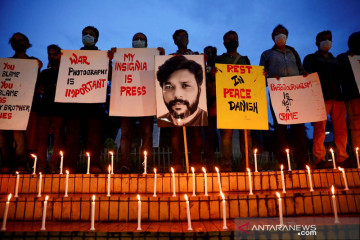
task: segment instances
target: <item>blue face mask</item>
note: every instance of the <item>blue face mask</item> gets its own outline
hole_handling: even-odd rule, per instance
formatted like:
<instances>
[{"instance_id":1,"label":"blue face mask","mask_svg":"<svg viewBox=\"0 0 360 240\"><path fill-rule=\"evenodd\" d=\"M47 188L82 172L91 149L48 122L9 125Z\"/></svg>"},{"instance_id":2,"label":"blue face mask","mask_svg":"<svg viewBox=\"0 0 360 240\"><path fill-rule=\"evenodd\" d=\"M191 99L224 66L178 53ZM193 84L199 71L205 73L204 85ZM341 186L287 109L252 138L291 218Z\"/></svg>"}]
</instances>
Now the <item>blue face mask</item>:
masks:
<instances>
[{"instance_id":1,"label":"blue face mask","mask_svg":"<svg viewBox=\"0 0 360 240\"><path fill-rule=\"evenodd\" d=\"M146 41L144 40L139 39L137 40L133 40L132 43L132 47L135 48L145 48L146 46Z\"/></svg>"},{"instance_id":2,"label":"blue face mask","mask_svg":"<svg viewBox=\"0 0 360 240\"><path fill-rule=\"evenodd\" d=\"M82 38L82 41L85 46L93 46L95 44L95 40L94 42L95 38L94 37L88 34L86 36L85 34Z\"/></svg>"}]
</instances>

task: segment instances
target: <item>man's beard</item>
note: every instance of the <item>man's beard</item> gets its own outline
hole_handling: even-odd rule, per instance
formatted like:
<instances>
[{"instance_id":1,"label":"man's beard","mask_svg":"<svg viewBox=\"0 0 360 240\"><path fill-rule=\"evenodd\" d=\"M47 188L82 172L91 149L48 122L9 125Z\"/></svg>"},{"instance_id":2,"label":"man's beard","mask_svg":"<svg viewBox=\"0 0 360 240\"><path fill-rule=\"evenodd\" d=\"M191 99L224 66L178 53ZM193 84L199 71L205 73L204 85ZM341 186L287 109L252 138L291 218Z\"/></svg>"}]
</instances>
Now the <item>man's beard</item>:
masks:
<instances>
[{"instance_id":1,"label":"man's beard","mask_svg":"<svg viewBox=\"0 0 360 240\"><path fill-rule=\"evenodd\" d=\"M197 107L198 109L200 90L197 95L196 99L194 103L190 105L189 101L176 98L173 100L167 103L165 101L165 104L168 109L170 114L176 119L183 119L188 117L192 115L197 109ZM173 106L174 106L179 103L182 104L184 104L187 108L187 109L184 113L180 114L177 114L176 111L173 110Z\"/></svg>"}]
</instances>

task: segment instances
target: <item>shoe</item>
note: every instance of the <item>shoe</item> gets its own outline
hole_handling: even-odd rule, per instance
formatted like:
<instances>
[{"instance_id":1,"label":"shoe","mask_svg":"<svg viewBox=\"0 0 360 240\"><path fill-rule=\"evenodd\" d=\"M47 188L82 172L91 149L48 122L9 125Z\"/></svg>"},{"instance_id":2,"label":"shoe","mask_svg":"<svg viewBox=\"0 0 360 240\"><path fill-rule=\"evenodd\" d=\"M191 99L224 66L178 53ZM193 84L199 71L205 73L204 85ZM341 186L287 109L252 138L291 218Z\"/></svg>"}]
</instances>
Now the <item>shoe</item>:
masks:
<instances>
[{"instance_id":1,"label":"shoe","mask_svg":"<svg viewBox=\"0 0 360 240\"><path fill-rule=\"evenodd\" d=\"M1 168L0 169L0 174L9 174L10 172L10 168L5 166Z\"/></svg>"},{"instance_id":2,"label":"shoe","mask_svg":"<svg viewBox=\"0 0 360 240\"><path fill-rule=\"evenodd\" d=\"M185 172L182 164L175 164L171 166L170 167L169 171L171 174L171 167L174 168L174 172L177 173L183 173ZM190 170L191 172L191 169Z\"/></svg>"},{"instance_id":3,"label":"shoe","mask_svg":"<svg viewBox=\"0 0 360 240\"><path fill-rule=\"evenodd\" d=\"M120 174L127 174L131 173L131 168L127 166L123 165L123 166L119 168L119 169L115 171L115 173Z\"/></svg>"},{"instance_id":4,"label":"shoe","mask_svg":"<svg viewBox=\"0 0 360 240\"><path fill-rule=\"evenodd\" d=\"M90 173L93 174L99 174L103 173L102 169L98 166L91 166L90 169Z\"/></svg>"},{"instance_id":5,"label":"shoe","mask_svg":"<svg viewBox=\"0 0 360 240\"><path fill-rule=\"evenodd\" d=\"M339 166L343 168L356 168L357 166L356 160L355 160L348 158L344 160L345 161L339 162L337 164L337 166Z\"/></svg>"},{"instance_id":6,"label":"shoe","mask_svg":"<svg viewBox=\"0 0 360 240\"><path fill-rule=\"evenodd\" d=\"M17 167L15 172L19 172L19 174L27 174L28 172L27 168L23 166L19 166ZM39 172L38 169L37 172Z\"/></svg>"},{"instance_id":7,"label":"shoe","mask_svg":"<svg viewBox=\"0 0 360 240\"><path fill-rule=\"evenodd\" d=\"M321 161L315 164L315 168L318 169L328 169L332 168L332 167L331 163L323 160L321 160Z\"/></svg>"},{"instance_id":8,"label":"shoe","mask_svg":"<svg viewBox=\"0 0 360 240\"><path fill-rule=\"evenodd\" d=\"M223 172L232 172L232 165L233 164L224 162L220 164L220 171Z\"/></svg>"}]
</instances>

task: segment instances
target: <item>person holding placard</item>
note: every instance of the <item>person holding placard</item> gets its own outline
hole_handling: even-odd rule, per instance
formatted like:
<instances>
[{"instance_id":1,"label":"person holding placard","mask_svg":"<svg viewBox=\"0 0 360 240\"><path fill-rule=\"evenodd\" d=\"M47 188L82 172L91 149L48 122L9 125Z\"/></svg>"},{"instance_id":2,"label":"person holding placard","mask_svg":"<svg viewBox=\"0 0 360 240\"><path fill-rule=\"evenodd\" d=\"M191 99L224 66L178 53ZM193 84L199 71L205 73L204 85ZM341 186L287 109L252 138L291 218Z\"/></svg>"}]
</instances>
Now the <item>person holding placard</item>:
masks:
<instances>
[{"instance_id":1,"label":"person holding placard","mask_svg":"<svg viewBox=\"0 0 360 240\"><path fill-rule=\"evenodd\" d=\"M318 72L324 99L327 115L330 114L334 132L334 138L337 151L336 161L338 165L342 166L343 163L348 157L346 150L347 140L347 134L345 116L346 118L346 110L341 91L341 87L337 71L338 63L334 56L329 51L332 45L332 35L331 31L324 31L317 34L316 39L316 45L319 49L315 53L307 55L304 59L303 64L306 71L310 73ZM316 168L329 168L331 167L325 159L326 151L324 144L326 125L327 120L319 122L314 122L313 145L313 152L315 159Z\"/></svg>"}]
</instances>

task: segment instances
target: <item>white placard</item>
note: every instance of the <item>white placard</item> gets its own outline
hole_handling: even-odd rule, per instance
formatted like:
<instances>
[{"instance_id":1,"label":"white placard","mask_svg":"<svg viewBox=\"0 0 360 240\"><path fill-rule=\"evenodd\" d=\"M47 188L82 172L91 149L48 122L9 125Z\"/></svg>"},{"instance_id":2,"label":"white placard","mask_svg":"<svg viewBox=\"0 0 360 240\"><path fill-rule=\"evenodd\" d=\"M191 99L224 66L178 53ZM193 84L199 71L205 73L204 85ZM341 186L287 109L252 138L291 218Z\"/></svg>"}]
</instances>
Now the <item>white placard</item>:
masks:
<instances>
[{"instance_id":1,"label":"white placard","mask_svg":"<svg viewBox=\"0 0 360 240\"><path fill-rule=\"evenodd\" d=\"M360 93L360 55L354 55L352 56L348 56L350 63L351 64L357 86Z\"/></svg>"}]
</instances>

